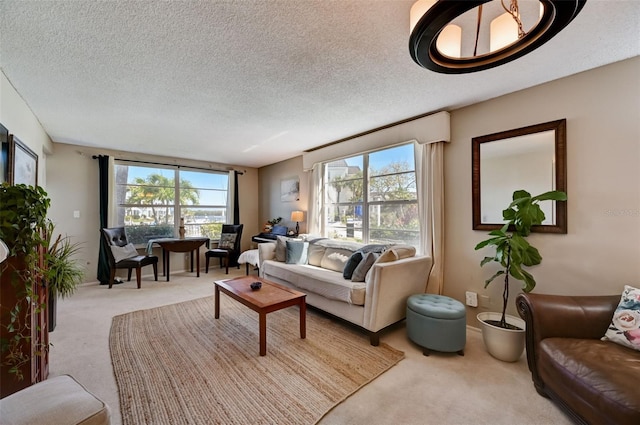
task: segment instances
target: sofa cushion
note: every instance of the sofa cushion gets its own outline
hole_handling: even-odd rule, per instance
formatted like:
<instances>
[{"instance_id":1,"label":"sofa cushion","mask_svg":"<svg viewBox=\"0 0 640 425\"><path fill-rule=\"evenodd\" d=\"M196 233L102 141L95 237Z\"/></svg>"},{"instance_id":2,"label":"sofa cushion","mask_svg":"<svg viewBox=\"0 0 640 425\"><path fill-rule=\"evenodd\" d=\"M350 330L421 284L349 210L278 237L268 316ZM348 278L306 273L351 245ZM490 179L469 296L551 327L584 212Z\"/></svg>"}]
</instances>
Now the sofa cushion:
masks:
<instances>
[{"instance_id":1,"label":"sofa cushion","mask_svg":"<svg viewBox=\"0 0 640 425\"><path fill-rule=\"evenodd\" d=\"M640 289L625 285L620 301L613 315L612 321L602 340L609 341L640 351Z\"/></svg>"},{"instance_id":2,"label":"sofa cushion","mask_svg":"<svg viewBox=\"0 0 640 425\"><path fill-rule=\"evenodd\" d=\"M308 249L308 264L320 267L321 263L326 247L323 245L318 243L318 241L310 241Z\"/></svg>"},{"instance_id":3,"label":"sofa cushion","mask_svg":"<svg viewBox=\"0 0 640 425\"><path fill-rule=\"evenodd\" d=\"M344 279L341 273L318 267L309 265L296 265L283 263L272 261L266 261L261 265L265 278L272 277L283 280L299 288L304 292L312 292L329 299L341 301L357 305L364 305L365 297L365 284L361 282L354 282Z\"/></svg>"},{"instance_id":4,"label":"sofa cushion","mask_svg":"<svg viewBox=\"0 0 640 425\"><path fill-rule=\"evenodd\" d=\"M286 264L307 264L307 255L309 243L301 241L295 241L288 240L286 243Z\"/></svg>"},{"instance_id":5,"label":"sofa cushion","mask_svg":"<svg viewBox=\"0 0 640 425\"><path fill-rule=\"evenodd\" d=\"M637 384L640 380L640 354L633 350L619 345L594 339L548 338L541 341L538 351L538 362L540 375L545 384L570 406L574 411L582 411L584 405L592 406L592 412L584 412L586 418L608 418L608 423L633 423L630 418L640 418L640 401Z\"/></svg>"},{"instance_id":6,"label":"sofa cushion","mask_svg":"<svg viewBox=\"0 0 640 425\"><path fill-rule=\"evenodd\" d=\"M330 247L326 247L320 266L323 268L335 271L342 273L348 260L353 253L353 251L346 249Z\"/></svg>"},{"instance_id":7,"label":"sofa cushion","mask_svg":"<svg viewBox=\"0 0 640 425\"><path fill-rule=\"evenodd\" d=\"M298 241L301 239L295 238L291 238L284 236L277 236L276 242L275 253L275 260L283 262L287 261L286 260L286 241Z\"/></svg>"},{"instance_id":8,"label":"sofa cushion","mask_svg":"<svg viewBox=\"0 0 640 425\"><path fill-rule=\"evenodd\" d=\"M345 265L343 272L343 279L351 279L354 271L363 258L363 253L359 250L354 252L349 259Z\"/></svg>"},{"instance_id":9,"label":"sofa cushion","mask_svg":"<svg viewBox=\"0 0 640 425\"><path fill-rule=\"evenodd\" d=\"M381 263L395 261L400 259L407 258L415 256L416 252L415 247L408 245L396 245L391 247L381 255L378 258L376 262Z\"/></svg>"},{"instance_id":10,"label":"sofa cushion","mask_svg":"<svg viewBox=\"0 0 640 425\"><path fill-rule=\"evenodd\" d=\"M366 276L369 271L380 255L379 253L369 252L364 255L363 259L355 270L352 276L352 281L357 282L363 282L366 280Z\"/></svg>"}]
</instances>

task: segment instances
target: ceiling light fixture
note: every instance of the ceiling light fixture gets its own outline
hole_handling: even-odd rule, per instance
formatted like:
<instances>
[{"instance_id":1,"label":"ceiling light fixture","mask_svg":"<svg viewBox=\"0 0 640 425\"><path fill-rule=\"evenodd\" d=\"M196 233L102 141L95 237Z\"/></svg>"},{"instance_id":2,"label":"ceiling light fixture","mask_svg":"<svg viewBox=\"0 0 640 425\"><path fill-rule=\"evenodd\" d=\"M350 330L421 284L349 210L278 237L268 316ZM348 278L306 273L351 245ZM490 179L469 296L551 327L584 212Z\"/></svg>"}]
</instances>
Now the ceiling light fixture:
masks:
<instances>
[{"instance_id":1,"label":"ceiling light fixture","mask_svg":"<svg viewBox=\"0 0 640 425\"><path fill-rule=\"evenodd\" d=\"M409 44L411 57L418 65L436 72L454 74L476 72L504 64L520 57L536 49L551 39L570 23L584 7L587 0L419 0L412 6L410 14L411 33Z\"/></svg>"}]
</instances>

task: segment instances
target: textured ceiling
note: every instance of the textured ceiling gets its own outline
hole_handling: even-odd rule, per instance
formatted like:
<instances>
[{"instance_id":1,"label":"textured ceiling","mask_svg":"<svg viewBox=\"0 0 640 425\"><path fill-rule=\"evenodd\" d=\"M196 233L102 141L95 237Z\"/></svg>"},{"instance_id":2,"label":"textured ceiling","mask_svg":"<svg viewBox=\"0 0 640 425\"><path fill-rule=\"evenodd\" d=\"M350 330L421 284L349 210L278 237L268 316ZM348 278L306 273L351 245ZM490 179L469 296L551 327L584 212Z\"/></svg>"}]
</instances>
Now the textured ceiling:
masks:
<instances>
[{"instance_id":1,"label":"textured ceiling","mask_svg":"<svg viewBox=\"0 0 640 425\"><path fill-rule=\"evenodd\" d=\"M0 63L3 72L31 108L54 142L58 142L256 167L263 166L301 154L305 150L421 114L460 107L640 54L640 1L589 0L581 13L562 33L531 54L504 66L473 74L441 75L422 69L411 60L408 49L409 10L414 1L351 0L183 1L0 1Z\"/></svg>"}]
</instances>

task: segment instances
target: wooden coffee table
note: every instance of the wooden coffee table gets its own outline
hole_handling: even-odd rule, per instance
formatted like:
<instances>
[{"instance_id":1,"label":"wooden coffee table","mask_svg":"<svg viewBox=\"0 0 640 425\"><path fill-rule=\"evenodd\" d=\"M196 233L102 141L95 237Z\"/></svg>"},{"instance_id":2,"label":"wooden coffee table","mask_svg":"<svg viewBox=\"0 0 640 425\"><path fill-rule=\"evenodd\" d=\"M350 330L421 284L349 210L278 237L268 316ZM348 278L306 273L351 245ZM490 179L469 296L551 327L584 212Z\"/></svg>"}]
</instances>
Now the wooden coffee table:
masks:
<instances>
[{"instance_id":1,"label":"wooden coffee table","mask_svg":"<svg viewBox=\"0 0 640 425\"><path fill-rule=\"evenodd\" d=\"M260 356L266 356L266 315L271 312L295 305L299 305L300 315L300 339L306 339L306 294L294 290L282 285L253 276L245 276L232 279L216 281L214 282L215 292L215 319L219 319L220 309L220 295L221 291L242 304L255 311L259 314L259 323L260 347L259 352ZM262 287L255 291L251 289L250 284L258 281L262 283Z\"/></svg>"}]
</instances>

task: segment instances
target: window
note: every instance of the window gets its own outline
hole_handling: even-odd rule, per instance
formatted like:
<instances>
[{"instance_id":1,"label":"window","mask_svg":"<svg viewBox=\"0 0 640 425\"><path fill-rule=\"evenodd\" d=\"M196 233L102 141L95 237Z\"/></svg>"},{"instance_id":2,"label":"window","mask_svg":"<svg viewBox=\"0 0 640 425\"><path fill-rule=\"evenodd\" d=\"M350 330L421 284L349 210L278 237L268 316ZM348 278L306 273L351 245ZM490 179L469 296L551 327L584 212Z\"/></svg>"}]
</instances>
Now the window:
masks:
<instances>
[{"instance_id":1,"label":"window","mask_svg":"<svg viewBox=\"0 0 640 425\"><path fill-rule=\"evenodd\" d=\"M227 219L228 191L229 181L227 173L203 171L173 167L131 165L127 162L115 162L115 196L117 223L125 226L129 240L135 244L145 244L150 239L162 237L172 237L178 233L180 218L184 219L185 232L186 236L204 236L214 239L219 238L222 225Z\"/></svg>"},{"instance_id":2,"label":"window","mask_svg":"<svg viewBox=\"0 0 640 425\"><path fill-rule=\"evenodd\" d=\"M327 237L345 239L367 243L403 243L418 246L419 240L418 203L416 186L414 152L413 144L408 144L326 163L324 167L324 232Z\"/></svg>"}]
</instances>

